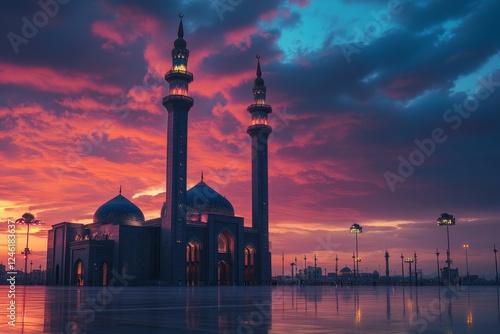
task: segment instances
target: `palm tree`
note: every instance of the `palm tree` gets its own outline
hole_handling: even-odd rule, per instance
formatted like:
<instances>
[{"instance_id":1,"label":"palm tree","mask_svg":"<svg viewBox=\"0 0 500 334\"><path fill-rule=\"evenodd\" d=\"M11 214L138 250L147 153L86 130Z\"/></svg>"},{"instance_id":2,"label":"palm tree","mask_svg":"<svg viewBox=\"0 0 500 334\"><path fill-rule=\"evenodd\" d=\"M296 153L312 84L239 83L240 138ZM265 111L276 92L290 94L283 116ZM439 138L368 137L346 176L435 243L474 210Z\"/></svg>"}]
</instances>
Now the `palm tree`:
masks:
<instances>
[{"instance_id":1,"label":"palm tree","mask_svg":"<svg viewBox=\"0 0 500 334\"><path fill-rule=\"evenodd\" d=\"M24 253L25 261L25 266L24 270L25 280L25 284L27 284L27 279L28 275L27 271L28 257L31 252L28 245L29 241L29 231L30 225L39 225L43 223L43 221L35 219L34 215L30 213L24 213L21 218L17 219L15 222L17 224L22 224L27 225L27 238L26 247L22 253L23 255Z\"/></svg>"}]
</instances>

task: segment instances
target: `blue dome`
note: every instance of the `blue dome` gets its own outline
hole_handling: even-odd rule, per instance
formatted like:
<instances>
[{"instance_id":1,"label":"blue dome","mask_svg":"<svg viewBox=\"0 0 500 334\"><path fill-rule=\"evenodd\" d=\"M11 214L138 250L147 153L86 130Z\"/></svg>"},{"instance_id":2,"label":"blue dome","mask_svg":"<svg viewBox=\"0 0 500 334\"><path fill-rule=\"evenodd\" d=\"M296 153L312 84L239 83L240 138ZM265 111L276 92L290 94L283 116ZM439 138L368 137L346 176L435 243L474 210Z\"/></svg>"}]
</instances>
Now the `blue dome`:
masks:
<instances>
[{"instance_id":1,"label":"blue dome","mask_svg":"<svg viewBox=\"0 0 500 334\"><path fill-rule=\"evenodd\" d=\"M234 209L230 202L223 196L218 193L210 187L209 187L203 180L187 191L186 196L186 211L189 215L191 213L202 214L214 214L230 216L234 216Z\"/></svg>"},{"instance_id":2,"label":"blue dome","mask_svg":"<svg viewBox=\"0 0 500 334\"><path fill-rule=\"evenodd\" d=\"M136 205L120 194L119 195L108 201L98 208L94 214L93 219L93 223L116 223L124 225L138 226L142 226L145 219L143 213Z\"/></svg>"}]
</instances>

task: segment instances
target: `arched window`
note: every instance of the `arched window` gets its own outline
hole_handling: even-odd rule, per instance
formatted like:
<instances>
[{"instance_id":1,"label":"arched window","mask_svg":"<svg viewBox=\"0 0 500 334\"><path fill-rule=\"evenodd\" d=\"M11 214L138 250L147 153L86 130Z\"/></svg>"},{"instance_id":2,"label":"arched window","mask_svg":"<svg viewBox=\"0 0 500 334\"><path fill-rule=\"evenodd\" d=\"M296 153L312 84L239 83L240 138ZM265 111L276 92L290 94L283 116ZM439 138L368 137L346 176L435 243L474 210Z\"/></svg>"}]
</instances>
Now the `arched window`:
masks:
<instances>
[{"instance_id":1,"label":"arched window","mask_svg":"<svg viewBox=\"0 0 500 334\"><path fill-rule=\"evenodd\" d=\"M221 253L230 253L231 251L231 240L227 232L222 232L224 233L220 233L218 237L218 252Z\"/></svg>"}]
</instances>

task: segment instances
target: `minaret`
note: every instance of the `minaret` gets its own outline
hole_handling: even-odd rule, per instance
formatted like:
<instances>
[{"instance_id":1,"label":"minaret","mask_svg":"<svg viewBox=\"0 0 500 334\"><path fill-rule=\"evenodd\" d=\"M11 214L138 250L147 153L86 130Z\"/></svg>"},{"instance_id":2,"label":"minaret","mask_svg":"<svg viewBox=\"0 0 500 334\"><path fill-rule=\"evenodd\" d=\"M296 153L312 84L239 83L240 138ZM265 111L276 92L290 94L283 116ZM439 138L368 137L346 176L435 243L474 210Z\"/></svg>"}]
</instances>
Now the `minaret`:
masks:
<instances>
[{"instance_id":1,"label":"minaret","mask_svg":"<svg viewBox=\"0 0 500 334\"><path fill-rule=\"evenodd\" d=\"M169 95L163 98L163 104L168 112L167 139L166 201L166 213L162 220L161 239L160 279L168 284L185 283L185 259L186 253L185 246L186 217L185 212L186 190L188 113L193 104L193 99L188 96L188 85L193 79L193 74L187 71L187 64L189 52L186 48L187 42L183 39L184 33L182 19L183 15L179 15L180 21L177 35L172 52L172 68L165 74L165 79L169 84Z\"/></svg>"},{"instance_id":2,"label":"minaret","mask_svg":"<svg viewBox=\"0 0 500 334\"><path fill-rule=\"evenodd\" d=\"M269 251L268 195L268 138L272 130L268 123L267 115L272 112L271 106L265 103L266 95L266 89L262 75L260 64L260 56L257 55L257 69L256 73L257 77L254 81L253 93L254 97L254 102L247 109L252 116L252 122L246 132L251 136L252 146L252 227L258 229L259 233L259 240L257 261L259 261L255 274L256 283L269 283L271 279L271 255Z\"/></svg>"}]
</instances>

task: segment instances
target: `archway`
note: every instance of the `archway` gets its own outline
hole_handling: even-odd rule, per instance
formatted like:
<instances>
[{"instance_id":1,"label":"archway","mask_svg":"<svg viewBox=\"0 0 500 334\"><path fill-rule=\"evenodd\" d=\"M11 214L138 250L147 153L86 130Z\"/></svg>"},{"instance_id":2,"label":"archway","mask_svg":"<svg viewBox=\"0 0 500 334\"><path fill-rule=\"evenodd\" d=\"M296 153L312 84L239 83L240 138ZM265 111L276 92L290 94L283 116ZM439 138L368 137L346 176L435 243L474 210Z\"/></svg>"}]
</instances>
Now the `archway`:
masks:
<instances>
[{"instance_id":1,"label":"archway","mask_svg":"<svg viewBox=\"0 0 500 334\"><path fill-rule=\"evenodd\" d=\"M255 249L252 245L248 245L245 247L244 254L244 280L245 284L253 284L254 282L254 265L255 253Z\"/></svg>"},{"instance_id":2,"label":"archway","mask_svg":"<svg viewBox=\"0 0 500 334\"><path fill-rule=\"evenodd\" d=\"M230 268L229 264L222 260L218 262L218 271L217 269L218 276L218 284L221 285L226 285L230 283Z\"/></svg>"},{"instance_id":3,"label":"archway","mask_svg":"<svg viewBox=\"0 0 500 334\"><path fill-rule=\"evenodd\" d=\"M202 279L201 278L201 245L198 241L192 240L186 245L186 285L198 285Z\"/></svg>"},{"instance_id":4,"label":"archway","mask_svg":"<svg viewBox=\"0 0 500 334\"><path fill-rule=\"evenodd\" d=\"M83 286L84 284L84 271L83 262L80 260L79 260L75 263L74 274L75 272L74 278L75 276L75 284L78 286Z\"/></svg>"},{"instance_id":5,"label":"archway","mask_svg":"<svg viewBox=\"0 0 500 334\"><path fill-rule=\"evenodd\" d=\"M218 265L217 271L218 275L217 279L219 284L228 284L233 283L233 274L234 248L234 237L226 230L218 234L218 257L217 261Z\"/></svg>"}]
</instances>

